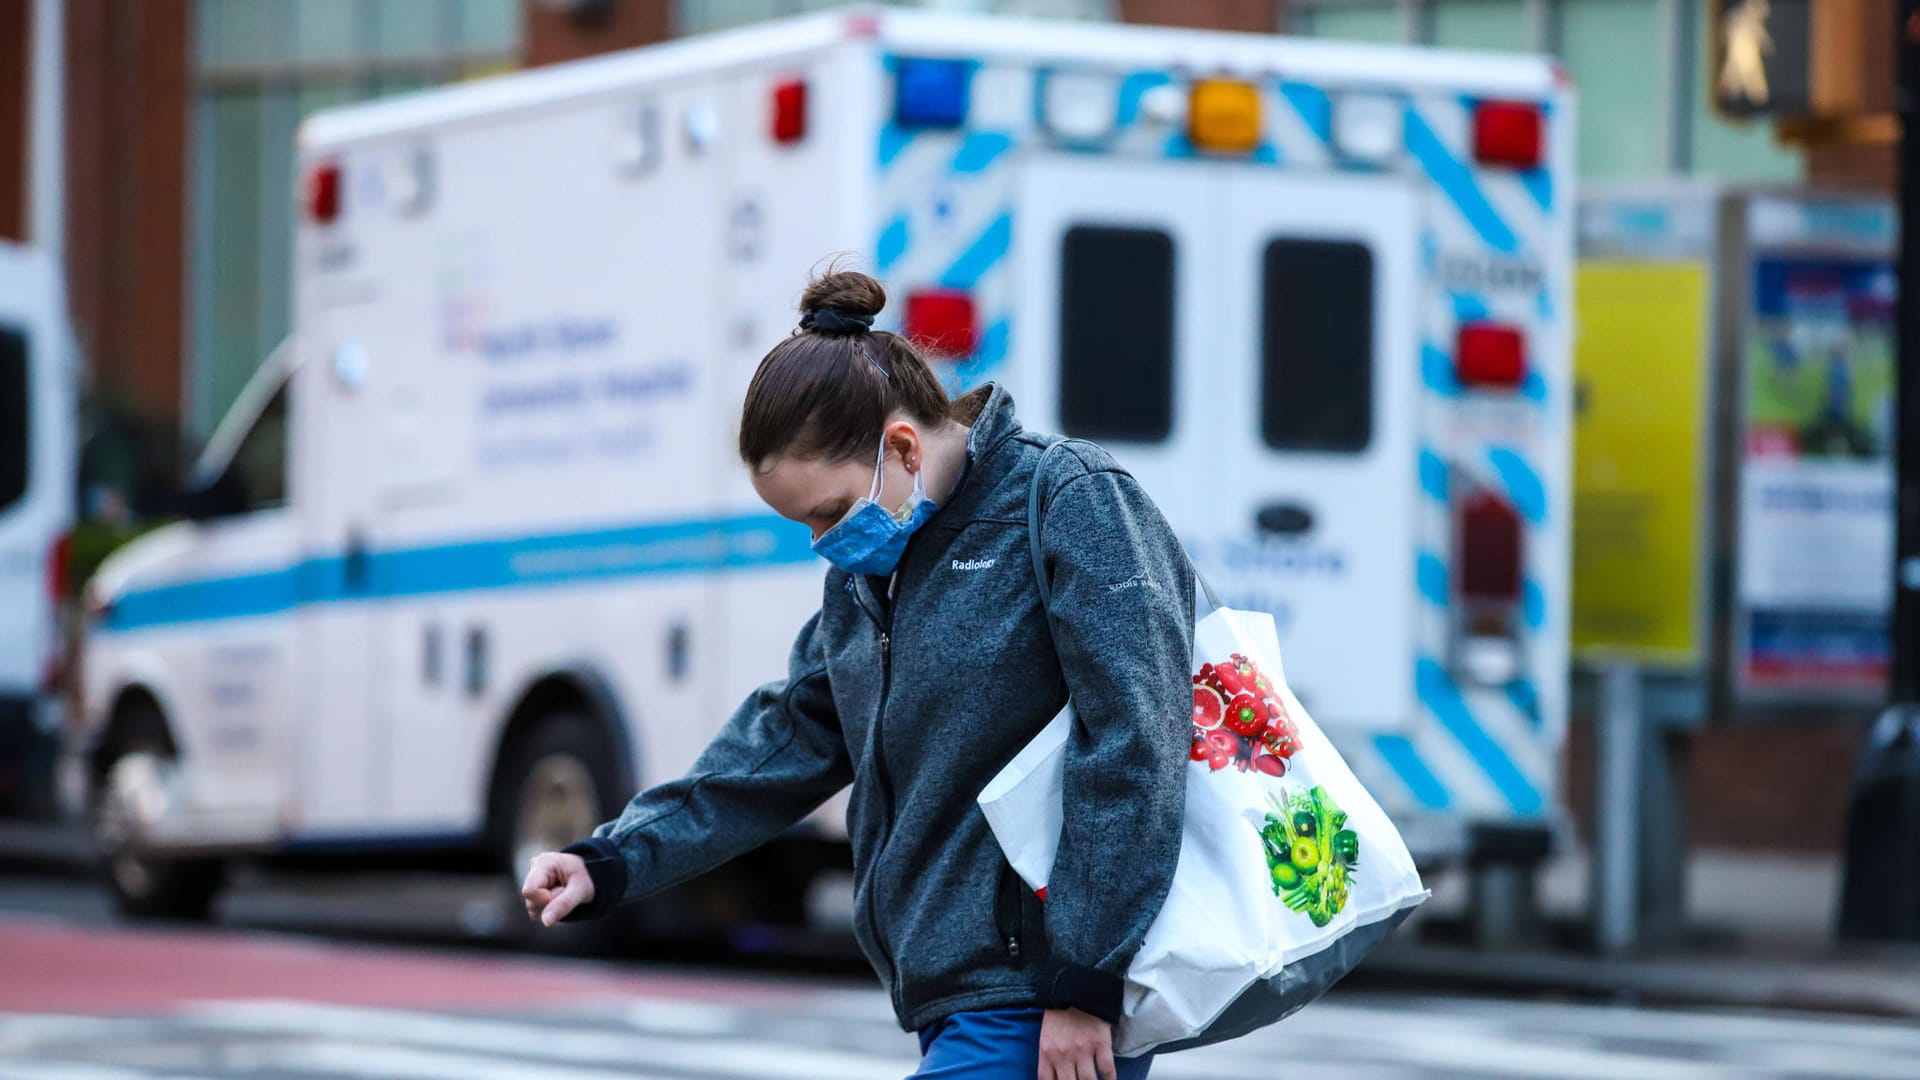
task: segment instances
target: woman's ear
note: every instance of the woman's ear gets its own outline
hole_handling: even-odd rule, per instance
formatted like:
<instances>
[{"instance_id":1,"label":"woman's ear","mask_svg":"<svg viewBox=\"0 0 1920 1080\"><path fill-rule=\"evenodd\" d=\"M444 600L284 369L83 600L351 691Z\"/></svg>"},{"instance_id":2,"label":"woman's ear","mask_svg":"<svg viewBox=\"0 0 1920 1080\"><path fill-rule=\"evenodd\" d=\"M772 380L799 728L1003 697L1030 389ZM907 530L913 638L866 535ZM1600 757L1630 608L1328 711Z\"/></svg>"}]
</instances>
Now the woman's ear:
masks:
<instances>
[{"instance_id":1,"label":"woman's ear","mask_svg":"<svg viewBox=\"0 0 1920 1080\"><path fill-rule=\"evenodd\" d=\"M910 474L917 471L923 464L923 445L918 433L912 424L905 420L898 420L887 426L885 436L888 448L898 454L902 463Z\"/></svg>"}]
</instances>

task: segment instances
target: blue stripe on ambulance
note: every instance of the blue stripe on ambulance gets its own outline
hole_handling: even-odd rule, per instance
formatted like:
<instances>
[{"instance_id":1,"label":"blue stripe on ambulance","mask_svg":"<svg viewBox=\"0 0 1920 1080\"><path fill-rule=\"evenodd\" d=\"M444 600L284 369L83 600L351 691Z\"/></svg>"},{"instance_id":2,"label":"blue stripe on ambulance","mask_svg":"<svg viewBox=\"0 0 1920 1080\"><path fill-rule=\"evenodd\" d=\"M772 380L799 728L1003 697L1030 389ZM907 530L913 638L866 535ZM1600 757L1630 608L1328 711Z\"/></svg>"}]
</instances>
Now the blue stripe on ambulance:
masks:
<instances>
[{"instance_id":1,"label":"blue stripe on ambulance","mask_svg":"<svg viewBox=\"0 0 1920 1080\"><path fill-rule=\"evenodd\" d=\"M341 556L316 556L289 567L132 590L116 600L104 626L114 631L284 613L300 606L516 587L553 585L661 574L693 573L806 563L815 560L807 528L769 513L734 517L660 522L548 535L500 538L369 553L359 568L364 585L351 584L348 560Z\"/></svg>"}]
</instances>

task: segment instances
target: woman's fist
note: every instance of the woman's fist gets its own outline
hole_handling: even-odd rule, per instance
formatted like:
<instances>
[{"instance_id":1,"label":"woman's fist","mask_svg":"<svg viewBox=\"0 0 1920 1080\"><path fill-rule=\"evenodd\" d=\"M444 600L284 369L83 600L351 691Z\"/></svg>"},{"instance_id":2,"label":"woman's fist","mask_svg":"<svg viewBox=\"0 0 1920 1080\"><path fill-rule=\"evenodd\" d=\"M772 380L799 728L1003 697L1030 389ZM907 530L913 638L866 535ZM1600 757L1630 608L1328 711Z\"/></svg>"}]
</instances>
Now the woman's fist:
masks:
<instances>
[{"instance_id":1,"label":"woman's fist","mask_svg":"<svg viewBox=\"0 0 1920 1080\"><path fill-rule=\"evenodd\" d=\"M543 852L533 859L521 889L529 917L546 926L552 926L577 908L594 898L594 886L583 859L578 855L555 852Z\"/></svg>"}]
</instances>

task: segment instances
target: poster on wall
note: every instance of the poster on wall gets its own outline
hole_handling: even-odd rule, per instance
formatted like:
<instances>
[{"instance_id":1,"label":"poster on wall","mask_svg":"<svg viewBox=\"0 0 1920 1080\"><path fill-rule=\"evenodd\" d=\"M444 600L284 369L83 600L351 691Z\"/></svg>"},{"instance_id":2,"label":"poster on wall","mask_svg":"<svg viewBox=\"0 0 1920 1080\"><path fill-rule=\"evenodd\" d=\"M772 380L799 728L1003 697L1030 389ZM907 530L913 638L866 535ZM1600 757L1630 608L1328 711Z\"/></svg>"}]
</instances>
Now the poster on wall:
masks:
<instances>
[{"instance_id":1,"label":"poster on wall","mask_svg":"<svg viewBox=\"0 0 1920 1080\"><path fill-rule=\"evenodd\" d=\"M1894 536L1894 272L1887 257L1847 254L1771 253L1763 250L1751 261L1751 299L1743 341L1744 425L1741 444L1735 639L1736 678L1742 691L1757 696L1874 697L1884 692L1891 654L1888 633Z\"/></svg>"}]
</instances>

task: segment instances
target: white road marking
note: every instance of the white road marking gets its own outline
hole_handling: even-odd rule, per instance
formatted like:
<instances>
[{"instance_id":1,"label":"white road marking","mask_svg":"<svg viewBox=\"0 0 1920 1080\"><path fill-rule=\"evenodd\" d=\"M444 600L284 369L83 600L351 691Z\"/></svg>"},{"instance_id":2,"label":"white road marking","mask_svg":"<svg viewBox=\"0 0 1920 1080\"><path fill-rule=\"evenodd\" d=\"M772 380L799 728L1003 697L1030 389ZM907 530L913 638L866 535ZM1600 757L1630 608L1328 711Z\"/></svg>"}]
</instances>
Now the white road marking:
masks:
<instances>
[{"instance_id":1,"label":"white road marking","mask_svg":"<svg viewBox=\"0 0 1920 1080\"><path fill-rule=\"evenodd\" d=\"M695 1073L727 1076L737 1074L777 1080L818 1080L821 1076L849 1080L900 1080L898 1059L747 1038L693 1039L662 1035L633 1035L485 1017L458 1017L410 1011L337 1006L298 1002L248 1002L197 1006L189 1010L200 1025L231 1031L319 1034L345 1039L450 1048L514 1056L534 1055L551 1065L558 1062L654 1066Z\"/></svg>"}]
</instances>

